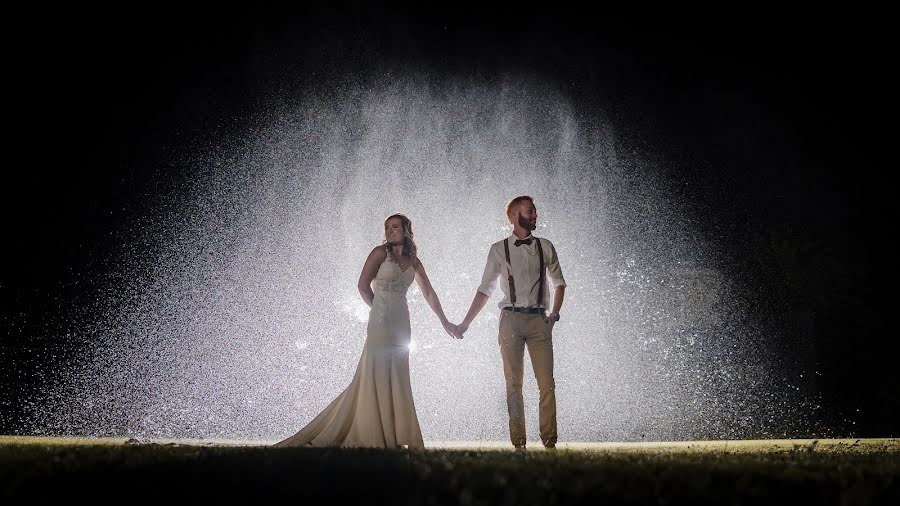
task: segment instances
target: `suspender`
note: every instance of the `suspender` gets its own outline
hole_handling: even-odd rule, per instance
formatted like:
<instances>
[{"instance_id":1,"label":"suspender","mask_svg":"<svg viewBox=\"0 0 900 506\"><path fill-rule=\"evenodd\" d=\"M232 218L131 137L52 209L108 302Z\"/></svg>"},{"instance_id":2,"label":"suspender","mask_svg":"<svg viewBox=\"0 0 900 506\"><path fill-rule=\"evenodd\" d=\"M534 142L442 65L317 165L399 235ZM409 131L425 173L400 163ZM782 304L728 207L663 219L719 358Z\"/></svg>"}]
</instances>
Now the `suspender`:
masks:
<instances>
[{"instance_id":1,"label":"suspender","mask_svg":"<svg viewBox=\"0 0 900 506\"><path fill-rule=\"evenodd\" d=\"M543 301L543 292L545 272L544 263L544 257L542 247L539 239L535 238L539 255L540 274L539 275L539 287L538 304L541 305Z\"/></svg>"},{"instance_id":2,"label":"suspender","mask_svg":"<svg viewBox=\"0 0 900 506\"><path fill-rule=\"evenodd\" d=\"M511 262L508 242L508 238L504 240L504 247L507 264L508 274L508 281L510 292L510 298L511 302L515 307L516 301L516 293L514 281L511 271ZM544 264L544 256L541 244L539 239L535 237L534 239L537 243L537 247L539 255L539 286L538 305L542 303L545 271Z\"/></svg>"},{"instance_id":3,"label":"suspender","mask_svg":"<svg viewBox=\"0 0 900 506\"><path fill-rule=\"evenodd\" d=\"M508 239L504 239L504 246L508 272L508 282L509 286L511 303L515 306L516 302L516 292L514 283L514 279L511 272L511 265L509 248Z\"/></svg>"}]
</instances>

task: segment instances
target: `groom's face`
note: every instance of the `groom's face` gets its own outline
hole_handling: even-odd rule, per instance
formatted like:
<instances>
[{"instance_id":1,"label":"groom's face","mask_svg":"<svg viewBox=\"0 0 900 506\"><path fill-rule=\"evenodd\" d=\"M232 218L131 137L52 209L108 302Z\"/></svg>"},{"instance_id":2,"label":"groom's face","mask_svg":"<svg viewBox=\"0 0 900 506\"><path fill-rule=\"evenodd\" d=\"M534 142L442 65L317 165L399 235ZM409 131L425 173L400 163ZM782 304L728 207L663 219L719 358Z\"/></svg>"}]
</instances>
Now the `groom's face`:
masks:
<instances>
[{"instance_id":1,"label":"groom's face","mask_svg":"<svg viewBox=\"0 0 900 506\"><path fill-rule=\"evenodd\" d=\"M518 222L519 226L528 231L532 231L536 229L537 216L537 212L536 208L532 202L526 202L520 204L519 211Z\"/></svg>"}]
</instances>

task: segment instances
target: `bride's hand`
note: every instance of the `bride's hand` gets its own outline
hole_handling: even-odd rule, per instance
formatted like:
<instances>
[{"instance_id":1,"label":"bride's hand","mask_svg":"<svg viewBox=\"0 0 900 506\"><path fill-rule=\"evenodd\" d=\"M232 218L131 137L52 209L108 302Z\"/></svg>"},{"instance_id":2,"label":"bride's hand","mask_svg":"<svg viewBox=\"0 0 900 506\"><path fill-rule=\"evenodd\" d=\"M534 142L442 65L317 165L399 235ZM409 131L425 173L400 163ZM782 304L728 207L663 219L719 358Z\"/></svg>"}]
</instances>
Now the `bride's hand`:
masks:
<instances>
[{"instance_id":1,"label":"bride's hand","mask_svg":"<svg viewBox=\"0 0 900 506\"><path fill-rule=\"evenodd\" d=\"M457 330L457 326L453 324L448 321L443 322L443 324L445 330L451 337L455 337Z\"/></svg>"}]
</instances>

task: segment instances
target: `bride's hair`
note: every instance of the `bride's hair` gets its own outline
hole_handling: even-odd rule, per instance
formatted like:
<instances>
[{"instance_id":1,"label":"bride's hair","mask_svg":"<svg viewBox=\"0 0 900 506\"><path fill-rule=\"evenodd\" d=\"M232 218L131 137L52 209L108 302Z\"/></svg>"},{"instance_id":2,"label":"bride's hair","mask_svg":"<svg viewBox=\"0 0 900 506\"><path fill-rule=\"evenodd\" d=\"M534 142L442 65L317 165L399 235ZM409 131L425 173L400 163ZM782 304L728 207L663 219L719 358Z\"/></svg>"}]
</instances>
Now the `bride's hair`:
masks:
<instances>
[{"instance_id":1,"label":"bride's hair","mask_svg":"<svg viewBox=\"0 0 900 506\"><path fill-rule=\"evenodd\" d=\"M407 216L399 213L387 217L384 223L387 226L388 221L394 218L400 219L403 230L403 255L412 258L416 257L417 251L417 246L414 240L414 234L411 221ZM387 247L387 242L385 239L385 244Z\"/></svg>"}]
</instances>

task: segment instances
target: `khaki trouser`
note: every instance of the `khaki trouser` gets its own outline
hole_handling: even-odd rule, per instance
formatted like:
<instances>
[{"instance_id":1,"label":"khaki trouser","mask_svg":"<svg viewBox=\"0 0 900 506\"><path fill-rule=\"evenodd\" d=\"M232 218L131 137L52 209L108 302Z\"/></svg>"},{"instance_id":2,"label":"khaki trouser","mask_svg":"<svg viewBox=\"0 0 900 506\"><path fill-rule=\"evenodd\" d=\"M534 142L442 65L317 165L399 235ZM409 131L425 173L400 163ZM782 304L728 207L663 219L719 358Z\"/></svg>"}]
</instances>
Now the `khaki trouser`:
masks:
<instances>
[{"instance_id":1,"label":"khaki trouser","mask_svg":"<svg viewBox=\"0 0 900 506\"><path fill-rule=\"evenodd\" d=\"M501 314L499 328L499 343L503 362L506 387L510 437L513 446L521 446L526 444L526 434L524 404L522 390L524 370L524 350L527 345L539 391L539 420L540 436L544 445L555 445L557 441L557 431L555 385L553 374L553 356L552 333L550 325L544 321L544 315L519 313L503 310Z\"/></svg>"}]
</instances>

